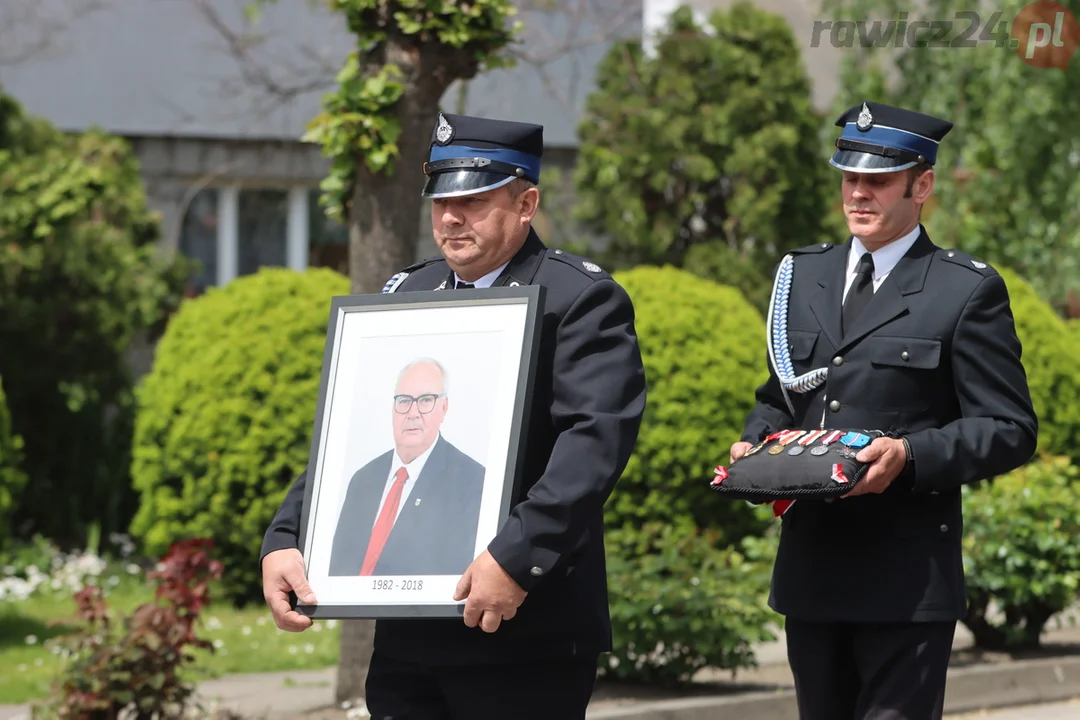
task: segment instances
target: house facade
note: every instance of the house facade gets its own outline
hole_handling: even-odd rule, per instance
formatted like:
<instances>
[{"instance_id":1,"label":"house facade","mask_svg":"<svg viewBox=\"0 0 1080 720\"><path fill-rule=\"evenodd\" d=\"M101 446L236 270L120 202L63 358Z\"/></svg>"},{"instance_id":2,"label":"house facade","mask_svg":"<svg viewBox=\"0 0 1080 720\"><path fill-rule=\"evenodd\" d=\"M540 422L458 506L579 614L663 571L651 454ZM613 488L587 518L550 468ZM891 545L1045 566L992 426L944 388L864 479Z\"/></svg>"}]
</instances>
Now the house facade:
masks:
<instances>
[{"instance_id":1,"label":"house facade","mask_svg":"<svg viewBox=\"0 0 1080 720\"><path fill-rule=\"evenodd\" d=\"M150 204L162 217L165 248L199 260L202 268L190 283L193 295L269 265L298 269L321 265L347 272L347 229L327 218L320 207L318 185L329 167L318 146L299 141L309 120L316 115L354 41L340 16L309 0L278 0L265 6L257 23L246 20L244 0L9 0L29 11L14 13L8 4L8 35L31 43L19 58L0 58L0 86L28 109L70 132L97 127L128 138L140 161ZM595 67L616 38L648 36L677 4L668 0L562 0L553 11L521 13L526 28L517 67L492 71L450 88L443 100L444 110L541 123L545 126L545 166L569 173L576 155L576 126L593 83ZM557 236L565 209L549 202L536 222L545 237ZM797 25L810 17L803 0L785 0L775 9ZM416 242L420 257L436 253L425 218ZM818 72L816 104L826 103L831 90ZM692 0L702 12L729 4L718 0Z\"/></svg>"}]
</instances>

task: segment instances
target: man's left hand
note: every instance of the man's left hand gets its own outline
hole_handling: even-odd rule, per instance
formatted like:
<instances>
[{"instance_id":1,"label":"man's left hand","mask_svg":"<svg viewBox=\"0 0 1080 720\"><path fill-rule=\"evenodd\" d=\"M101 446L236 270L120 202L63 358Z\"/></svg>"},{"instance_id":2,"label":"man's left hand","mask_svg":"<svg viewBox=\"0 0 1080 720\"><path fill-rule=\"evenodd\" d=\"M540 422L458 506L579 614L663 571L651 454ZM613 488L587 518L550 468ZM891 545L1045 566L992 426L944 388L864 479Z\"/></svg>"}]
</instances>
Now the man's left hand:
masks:
<instances>
[{"instance_id":1,"label":"man's left hand","mask_svg":"<svg viewBox=\"0 0 1080 720\"><path fill-rule=\"evenodd\" d=\"M464 610L464 622L469 627L480 626L485 632L492 633L496 631L503 620L510 620L516 615L517 609L523 602L527 594L486 550L471 563L458 582L454 595L454 600L459 601L468 597Z\"/></svg>"},{"instance_id":2,"label":"man's left hand","mask_svg":"<svg viewBox=\"0 0 1080 720\"><path fill-rule=\"evenodd\" d=\"M879 437L857 454L856 460L871 463L862 479L852 489L841 497L846 498L869 493L883 493L906 466L907 455L903 440Z\"/></svg>"}]
</instances>

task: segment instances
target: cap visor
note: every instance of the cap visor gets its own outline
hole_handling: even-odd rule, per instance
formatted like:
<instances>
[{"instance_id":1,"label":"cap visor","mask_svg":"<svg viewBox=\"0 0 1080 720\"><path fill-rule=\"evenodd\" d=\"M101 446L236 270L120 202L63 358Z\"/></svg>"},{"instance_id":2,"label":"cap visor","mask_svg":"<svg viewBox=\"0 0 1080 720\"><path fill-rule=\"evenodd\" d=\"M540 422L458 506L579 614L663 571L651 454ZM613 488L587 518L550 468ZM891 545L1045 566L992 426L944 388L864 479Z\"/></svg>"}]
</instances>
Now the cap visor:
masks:
<instances>
[{"instance_id":1,"label":"cap visor","mask_svg":"<svg viewBox=\"0 0 1080 720\"><path fill-rule=\"evenodd\" d=\"M509 183L515 177L499 173L460 170L439 173L429 176L422 192L422 198L443 198L464 196L483 192L497 188Z\"/></svg>"},{"instance_id":2,"label":"cap visor","mask_svg":"<svg viewBox=\"0 0 1080 720\"><path fill-rule=\"evenodd\" d=\"M894 172L915 166L914 162L899 158L890 158L870 153L866 153L850 150L837 150L829 161L831 165L842 170L864 173L875 173Z\"/></svg>"}]
</instances>

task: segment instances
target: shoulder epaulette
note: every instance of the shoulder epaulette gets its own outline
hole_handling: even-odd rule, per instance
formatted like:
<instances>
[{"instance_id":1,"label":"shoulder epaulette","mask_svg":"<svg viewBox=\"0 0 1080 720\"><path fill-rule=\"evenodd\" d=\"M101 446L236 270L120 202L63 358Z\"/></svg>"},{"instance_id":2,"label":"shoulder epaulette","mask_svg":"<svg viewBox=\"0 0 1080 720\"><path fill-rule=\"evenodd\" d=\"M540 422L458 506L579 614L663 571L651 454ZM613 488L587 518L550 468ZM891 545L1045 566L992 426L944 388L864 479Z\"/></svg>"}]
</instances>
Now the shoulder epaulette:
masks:
<instances>
[{"instance_id":1,"label":"shoulder epaulette","mask_svg":"<svg viewBox=\"0 0 1080 720\"><path fill-rule=\"evenodd\" d=\"M954 249L943 249L938 251L938 256L943 260L961 266L985 276L990 276L998 273L993 266L985 262L981 261L962 251Z\"/></svg>"},{"instance_id":2,"label":"shoulder epaulette","mask_svg":"<svg viewBox=\"0 0 1080 720\"><path fill-rule=\"evenodd\" d=\"M796 255L800 254L821 253L837 247L837 246L831 243L822 242L793 249L786 251L786 254L791 254Z\"/></svg>"},{"instance_id":3,"label":"shoulder epaulette","mask_svg":"<svg viewBox=\"0 0 1080 720\"><path fill-rule=\"evenodd\" d=\"M433 256L419 261L412 264L395 274L387 281L381 291L381 293L387 293L392 292L411 274L417 270L440 261L445 262L445 258L441 256Z\"/></svg>"},{"instance_id":4,"label":"shoulder epaulette","mask_svg":"<svg viewBox=\"0 0 1080 720\"><path fill-rule=\"evenodd\" d=\"M576 269L583 274L592 279L610 278L610 274L603 270L600 266L586 258L569 253L561 249L547 249L547 257L558 261Z\"/></svg>"}]
</instances>

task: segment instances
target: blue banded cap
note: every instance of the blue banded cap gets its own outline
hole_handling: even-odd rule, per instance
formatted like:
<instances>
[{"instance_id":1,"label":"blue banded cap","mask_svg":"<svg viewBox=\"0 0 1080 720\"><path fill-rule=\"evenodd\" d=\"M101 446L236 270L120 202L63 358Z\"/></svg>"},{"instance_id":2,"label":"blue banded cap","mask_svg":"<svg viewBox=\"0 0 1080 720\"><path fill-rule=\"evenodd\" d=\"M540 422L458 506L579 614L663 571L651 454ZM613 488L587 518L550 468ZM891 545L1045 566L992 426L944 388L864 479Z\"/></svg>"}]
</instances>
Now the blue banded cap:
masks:
<instances>
[{"instance_id":1,"label":"blue banded cap","mask_svg":"<svg viewBox=\"0 0 1080 720\"><path fill-rule=\"evenodd\" d=\"M831 165L842 170L864 173L894 172L911 167L921 161L934 166L936 162L939 143L953 126L951 122L920 113L879 103L865 101L843 113L835 124L843 129L836 141L836 151L830 160Z\"/></svg>"},{"instance_id":2,"label":"blue banded cap","mask_svg":"<svg viewBox=\"0 0 1080 720\"><path fill-rule=\"evenodd\" d=\"M539 184L543 143L543 125L444 113L440 112L430 142L429 160L423 165L427 179L421 195L426 198L440 198L464 196L491 190L506 184L515 178L526 179Z\"/></svg>"}]
</instances>

